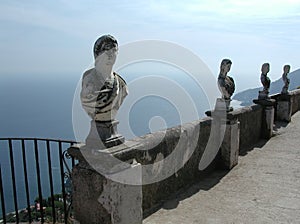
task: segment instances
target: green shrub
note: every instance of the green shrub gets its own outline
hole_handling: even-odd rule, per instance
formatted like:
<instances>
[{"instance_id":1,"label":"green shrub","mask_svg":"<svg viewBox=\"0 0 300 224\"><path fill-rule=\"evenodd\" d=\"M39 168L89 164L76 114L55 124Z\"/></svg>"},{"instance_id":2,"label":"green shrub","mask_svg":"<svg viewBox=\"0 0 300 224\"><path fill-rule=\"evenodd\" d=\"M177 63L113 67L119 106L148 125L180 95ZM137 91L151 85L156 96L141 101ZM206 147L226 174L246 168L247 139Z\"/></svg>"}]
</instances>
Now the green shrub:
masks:
<instances>
[{"instance_id":1,"label":"green shrub","mask_svg":"<svg viewBox=\"0 0 300 224\"><path fill-rule=\"evenodd\" d=\"M55 208L57 208L61 210L64 210L64 203L59 201L55 201L54 204L55 202Z\"/></svg>"}]
</instances>

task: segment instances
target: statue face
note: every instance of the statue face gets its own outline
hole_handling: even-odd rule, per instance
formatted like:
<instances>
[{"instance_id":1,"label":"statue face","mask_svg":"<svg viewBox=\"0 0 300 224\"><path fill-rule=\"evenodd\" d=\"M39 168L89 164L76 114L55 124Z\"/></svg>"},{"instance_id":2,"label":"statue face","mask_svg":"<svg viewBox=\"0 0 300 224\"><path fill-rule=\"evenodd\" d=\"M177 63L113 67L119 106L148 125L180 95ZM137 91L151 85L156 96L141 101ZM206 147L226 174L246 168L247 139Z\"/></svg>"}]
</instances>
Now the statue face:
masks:
<instances>
[{"instance_id":1,"label":"statue face","mask_svg":"<svg viewBox=\"0 0 300 224\"><path fill-rule=\"evenodd\" d=\"M290 71L290 66L289 65L285 65L284 68L284 73L289 73Z\"/></svg>"},{"instance_id":2,"label":"statue face","mask_svg":"<svg viewBox=\"0 0 300 224\"><path fill-rule=\"evenodd\" d=\"M229 72L231 68L231 64L227 64L224 66L224 70L227 74Z\"/></svg>"},{"instance_id":3,"label":"statue face","mask_svg":"<svg viewBox=\"0 0 300 224\"><path fill-rule=\"evenodd\" d=\"M117 55L118 51L118 47L112 47L114 48L108 47L106 47L108 48L101 53L101 54L96 57L95 62L95 66L98 71L101 71L101 68L109 67L107 66L111 67L113 66L116 60Z\"/></svg>"},{"instance_id":4,"label":"statue face","mask_svg":"<svg viewBox=\"0 0 300 224\"><path fill-rule=\"evenodd\" d=\"M231 67L231 64L230 63L226 64L225 63L221 64L221 73L225 73L226 74L230 71Z\"/></svg>"},{"instance_id":5,"label":"statue face","mask_svg":"<svg viewBox=\"0 0 300 224\"><path fill-rule=\"evenodd\" d=\"M114 65L113 64L115 63L118 51L118 48L116 47L112 48L110 50L106 50L105 53L107 56L107 63Z\"/></svg>"},{"instance_id":6,"label":"statue face","mask_svg":"<svg viewBox=\"0 0 300 224\"><path fill-rule=\"evenodd\" d=\"M269 71L269 64L265 63L267 64L263 64L262 66L262 70L261 70L263 74L267 74Z\"/></svg>"}]
</instances>

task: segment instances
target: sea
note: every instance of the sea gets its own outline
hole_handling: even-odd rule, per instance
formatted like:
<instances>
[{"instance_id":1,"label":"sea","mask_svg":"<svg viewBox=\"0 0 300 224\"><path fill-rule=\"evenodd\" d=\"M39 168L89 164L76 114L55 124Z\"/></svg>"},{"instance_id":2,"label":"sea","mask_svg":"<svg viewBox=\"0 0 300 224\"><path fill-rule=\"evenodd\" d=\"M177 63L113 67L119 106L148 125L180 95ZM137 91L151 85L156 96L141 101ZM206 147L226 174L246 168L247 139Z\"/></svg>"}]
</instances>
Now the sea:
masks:
<instances>
[{"instance_id":1,"label":"sea","mask_svg":"<svg viewBox=\"0 0 300 224\"><path fill-rule=\"evenodd\" d=\"M75 140L72 128L72 102L74 90L76 85L75 81L63 79L60 82L55 79L44 79L40 77L26 79L20 75L21 78L10 77L5 79L1 79L0 84L0 138L14 137L19 138L29 137L40 138L47 138ZM14 206L11 175L9 154L7 141L0 141L0 161L3 183L5 204L5 208L7 213L14 211ZM19 142L13 142L14 162L19 210L27 207L26 200L22 160L21 147ZM30 199L32 206L35 199L38 195L37 186L34 149L32 144L26 143L27 168L29 185ZM48 181L48 170L46 152L45 150L40 150L39 154L43 195L45 199L50 195L50 191ZM60 171L58 150L53 150L51 155L54 190L55 193L61 193ZM2 215L2 208L0 204L0 218ZM40 148L46 149L41 146Z\"/></svg>"},{"instance_id":2,"label":"sea","mask_svg":"<svg viewBox=\"0 0 300 224\"><path fill-rule=\"evenodd\" d=\"M41 75L17 76L2 78L0 84L0 138L11 137L24 137L47 138L84 141L89 129L89 119L80 106L79 94L81 85L80 74L73 75L54 74L49 78ZM164 68L162 64L154 71L150 69L146 71L138 64L136 68L124 69L118 72L127 83L129 92L117 116L119 121L118 130L126 139L130 139L170 127L200 119L206 116L204 112L214 107L209 101L200 84L184 71L179 71L173 68ZM0 143L0 162L2 173L6 212L14 211L9 155L7 145ZM23 169L21 162L22 158L20 151L14 152L15 168L19 209L26 208L26 200L24 188ZM30 191L30 200L32 204L38 195L35 171L34 152L32 146L28 146L27 155ZM45 150L40 153L43 196L47 197L51 193L47 184L48 172ZM59 171L58 153L51 155L55 194L61 192L61 185ZM233 102L235 108L240 107L238 101ZM0 218L2 215L2 211L0 206Z\"/></svg>"}]
</instances>

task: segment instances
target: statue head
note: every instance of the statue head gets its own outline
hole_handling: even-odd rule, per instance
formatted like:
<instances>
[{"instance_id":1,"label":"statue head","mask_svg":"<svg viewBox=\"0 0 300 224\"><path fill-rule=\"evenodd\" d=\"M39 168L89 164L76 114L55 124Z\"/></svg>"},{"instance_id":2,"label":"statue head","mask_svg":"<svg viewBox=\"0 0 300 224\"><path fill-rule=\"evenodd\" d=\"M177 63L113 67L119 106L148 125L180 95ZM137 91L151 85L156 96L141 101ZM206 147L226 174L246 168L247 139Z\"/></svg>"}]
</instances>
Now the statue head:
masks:
<instances>
[{"instance_id":1,"label":"statue head","mask_svg":"<svg viewBox=\"0 0 300 224\"><path fill-rule=\"evenodd\" d=\"M290 71L290 65L284 65L283 70L285 74L288 74Z\"/></svg>"},{"instance_id":2,"label":"statue head","mask_svg":"<svg viewBox=\"0 0 300 224\"><path fill-rule=\"evenodd\" d=\"M118 51L118 45L117 41L113 36L109 35L104 35L99 38L95 42L93 51L95 60L95 64L96 68L102 68L107 66L112 67L116 60L116 58Z\"/></svg>"},{"instance_id":3,"label":"statue head","mask_svg":"<svg viewBox=\"0 0 300 224\"><path fill-rule=\"evenodd\" d=\"M220 66L220 71L221 69L220 73L222 74L225 73L225 74L229 72L232 64L232 61L229 59L223 59Z\"/></svg>"},{"instance_id":4,"label":"statue head","mask_svg":"<svg viewBox=\"0 0 300 224\"><path fill-rule=\"evenodd\" d=\"M261 70L262 74L266 74L265 75L269 72L270 68L270 64L268 63L264 63L262 66Z\"/></svg>"}]
</instances>

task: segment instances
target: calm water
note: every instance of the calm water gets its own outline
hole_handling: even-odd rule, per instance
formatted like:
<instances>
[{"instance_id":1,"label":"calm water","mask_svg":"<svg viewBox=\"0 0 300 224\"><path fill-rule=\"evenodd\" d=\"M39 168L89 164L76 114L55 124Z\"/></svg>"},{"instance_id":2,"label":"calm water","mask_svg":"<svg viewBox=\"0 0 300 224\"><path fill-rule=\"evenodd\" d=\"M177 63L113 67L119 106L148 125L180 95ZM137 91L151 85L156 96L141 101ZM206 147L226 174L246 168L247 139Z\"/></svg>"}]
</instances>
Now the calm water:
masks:
<instances>
[{"instance_id":1,"label":"calm water","mask_svg":"<svg viewBox=\"0 0 300 224\"><path fill-rule=\"evenodd\" d=\"M37 80L17 80L12 79L2 80L0 84L0 99L1 104L0 109L0 137L28 137L51 138L67 139L74 140L71 117L72 111L72 100L76 82L65 81L60 83L55 80L43 80L38 78ZM6 206L6 211L10 212L14 210L10 164L7 142L0 141L0 161L4 185ZM14 143L14 161L19 208L26 208L25 188L24 183L22 157L20 147L20 143ZM30 189L31 205L34 201L38 194L37 191L36 171L33 145L28 143L26 147L28 178ZM43 196L47 198L50 194L49 184L47 184L49 179L48 174L47 159L44 145L40 145L41 149L39 153ZM57 194L61 192L60 186L59 163L57 151L54 146L51 156L52 164L52 171L54 180L54 189ZM0 215L2 215L2 209Z\"/></svg>"}]
</instances>

